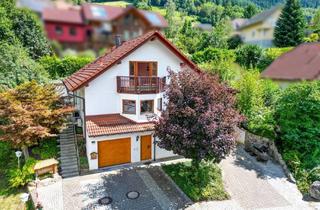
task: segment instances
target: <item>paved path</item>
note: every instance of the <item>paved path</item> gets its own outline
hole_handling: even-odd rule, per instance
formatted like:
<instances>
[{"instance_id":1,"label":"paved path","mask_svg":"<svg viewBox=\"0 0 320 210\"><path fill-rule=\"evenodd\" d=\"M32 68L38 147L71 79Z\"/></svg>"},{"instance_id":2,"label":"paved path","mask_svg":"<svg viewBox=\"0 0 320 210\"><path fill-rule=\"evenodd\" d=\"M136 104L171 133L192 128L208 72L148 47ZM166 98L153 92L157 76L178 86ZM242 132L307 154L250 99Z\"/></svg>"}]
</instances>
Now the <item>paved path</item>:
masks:
<instances>
[{"instance_id":1,"label":"paved path","mask_svg":"<svg viewBox=\"0 0 320 210\"><path fill-rule=\"evenodd\" d=\"M253 209L295 210L316 209L318 204L319 210L320 208L319 203L310 203L303 201L302 196L295 184L289 182L285 176L281 167L273 162L263 163L258 162L240 147L238 147L234 154L230 156L220 164L223 172L223 177L226 189L231 196L231 200L225 201L218 201L197 203L187 209L190 210L198 210L213 209L221 210L226 209L230 210Z\"/></svg>"}]
</instances>

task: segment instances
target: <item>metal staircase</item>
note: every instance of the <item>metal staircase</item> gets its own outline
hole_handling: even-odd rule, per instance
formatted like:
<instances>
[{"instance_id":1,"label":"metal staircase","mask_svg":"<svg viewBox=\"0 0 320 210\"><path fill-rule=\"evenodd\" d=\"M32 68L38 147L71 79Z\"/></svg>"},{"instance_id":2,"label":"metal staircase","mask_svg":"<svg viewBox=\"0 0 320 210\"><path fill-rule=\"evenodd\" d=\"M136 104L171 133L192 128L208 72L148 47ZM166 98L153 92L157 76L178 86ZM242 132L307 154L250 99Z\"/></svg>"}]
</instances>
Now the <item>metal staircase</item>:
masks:
<instances>
[{"instance_id":1,"label":"metal staircase","mask_svg":"<svg viewBox=\"0 0 320 210\"><path fill-rule=\"evenodd\" d=\"M63 178L78 176L80 173L79 155L78 151L75 127L74 123L69 123L68 125L67 123L67 128L63 130L59 136L60 158L59 157L60 162L61 174Z\"/></svg>"}]
</instances>

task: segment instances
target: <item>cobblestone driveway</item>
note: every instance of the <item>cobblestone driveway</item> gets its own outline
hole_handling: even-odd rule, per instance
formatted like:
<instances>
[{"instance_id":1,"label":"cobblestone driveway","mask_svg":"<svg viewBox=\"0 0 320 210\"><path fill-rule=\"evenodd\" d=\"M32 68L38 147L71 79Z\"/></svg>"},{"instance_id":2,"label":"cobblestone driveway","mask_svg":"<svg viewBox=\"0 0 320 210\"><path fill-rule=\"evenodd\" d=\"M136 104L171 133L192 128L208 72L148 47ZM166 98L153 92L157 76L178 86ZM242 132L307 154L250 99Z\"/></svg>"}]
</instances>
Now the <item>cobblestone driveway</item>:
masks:
<instances>
[{"instance_id":1,"label":"cobblestone driveway","mask_svg":"<svg viewBox=\"0 0 320 210\"><path fill-rule=\"evenodd\" d=\"M231 200L225 201L217 201L197 203L187 209L190 210L254 210L258 209L269 210L295 210L320 209L320 203L305 202L302 196L295 184L289 182L284 174L282 169L279 165L272 162L264 163L257 162L254 157L252 157L244 151L242 147L238 147L233 154L221 162L220 166L223 172L223 177L226 190L231 194Z\"/></svg>"},{"instance_id":2,"label":"cobblestone driveway","mask_svg":"<svg viewBox=\"0 0 320 210\"><path fill-rule=\"evenodd\" d=\"M91 175L63 180L63 205L65 210L88 209L102 209L147 210L161 210L180 209L190 202L166 177L158 167L151 167L148 168L124 169L120 171ZM98 199L108 196L112 198L112 203L108 205L99 205ZM137 191L141 195L136 199L127 199L126 194L130 191Z\"/></svg>"}]
</instances>

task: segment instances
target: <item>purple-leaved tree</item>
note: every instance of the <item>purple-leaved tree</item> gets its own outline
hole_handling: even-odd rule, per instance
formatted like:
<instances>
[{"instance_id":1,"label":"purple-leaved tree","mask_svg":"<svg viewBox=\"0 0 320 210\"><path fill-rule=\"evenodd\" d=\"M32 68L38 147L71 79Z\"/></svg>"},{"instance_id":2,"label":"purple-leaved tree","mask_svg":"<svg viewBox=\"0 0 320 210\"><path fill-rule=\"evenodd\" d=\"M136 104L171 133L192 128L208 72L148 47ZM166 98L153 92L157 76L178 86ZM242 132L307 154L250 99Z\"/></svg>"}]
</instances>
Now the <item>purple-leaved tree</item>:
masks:
<instances>
[{"instance_id":1,"label":"purple-leaved tree","mask_svg":"<svg viewBox=\"0 0 320 210\"><path fill-rule=\"evenodd\" d=\"M203 73L199 73L189 69L185 69L177 73L170 72L170 85L169 83L165 94L166 104L166 108L157 122L155 128L155 135L160 139L157 143L159 147L172 151L176 154L192 159L192 164L197 167L202 160L219 162L228 155L235 145L235 128L244 118L239 114L235 108L235 91L224 84L220 83L217 77Z\"/></svg>"}]
</instances>

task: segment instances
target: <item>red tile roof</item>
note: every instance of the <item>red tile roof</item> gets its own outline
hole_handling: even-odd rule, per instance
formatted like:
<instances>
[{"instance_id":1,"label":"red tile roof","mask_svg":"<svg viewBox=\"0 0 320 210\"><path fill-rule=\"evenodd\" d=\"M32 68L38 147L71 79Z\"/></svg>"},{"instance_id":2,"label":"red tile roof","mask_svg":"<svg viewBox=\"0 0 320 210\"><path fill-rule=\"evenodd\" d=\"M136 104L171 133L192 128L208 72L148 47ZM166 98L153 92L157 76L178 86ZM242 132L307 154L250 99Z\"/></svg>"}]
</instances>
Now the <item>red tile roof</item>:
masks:
<instances>
[{"instance_id":1,"label":"red tile roof","mask_svg":"<svg viewBox=\"0 0 320 210\"><path fill-rule=\"evenodd\" d=\"M43 10L42 17L44 21L47 21L62 22L66 23L83 24L84 24L84 21L82 17L81 10L77 9L64 9L50 8L46 8Z\"/></svg>"},{"instance_id":2,"label":"red tile roof","mask_svg":"<svg viewBox=\"0 0 320 210\"><path fill-rule=\"evenodd\" d=\"M63 81L69 91L74 91L82 87L87 84L101 74L118 62L148 41L154 38L158 39L173 52L188 65L192 69L198 70L198 67L190 60L185 56L158 31L152 31L129 41L125 42L117 48L113 48L108 52L104 55L98 58L93 62L87 65L67 78Z\"/></svg>"},{"instance_id":3,"label":"red tile roof","mask_svg":"<svg viewBox=\"0 0 320 210\"><path fill-rule=\"evenodd\" d=\"M278 80L314 80L320 77L320 43L306 43L300 45L294 49L284 54L274 61L267 69L262 72L261 76L264 78L268 78Z\"/></svg>"},{"instance_id":4,"label":"red tile roof","mask_svg":"<svg viewBox=\"0 0 320 210\"><path fill-rule=\"evenodd\" d=\"M154 130L154 123L150 122L146 123L138 123L120 115L121 114L106 114L108 115L103 115L87 116L86 119L86 125L89 138L90 137L94 137L108 135L120 134L137 132L150 131Z\"/></svg>"},{"instance_id":5,"label":"red tile roof","mask_svg":"<svg viewBox=\"0 0 320 210\"><path fill-rule=\"evenodd\" d=\"M105 21L109 21L114 19L120 15L125 11L125 8L121 7L117 7L104 5L95 4L91 4L85 3L87 4L82 4L82 6L85 18L88 20L94 20L99 21L103 20ZM105 16L95 16L93 13L93 8L98 8L98 11L100 7L100 9L105 12Z\"/></svg>"}]
</instances>

